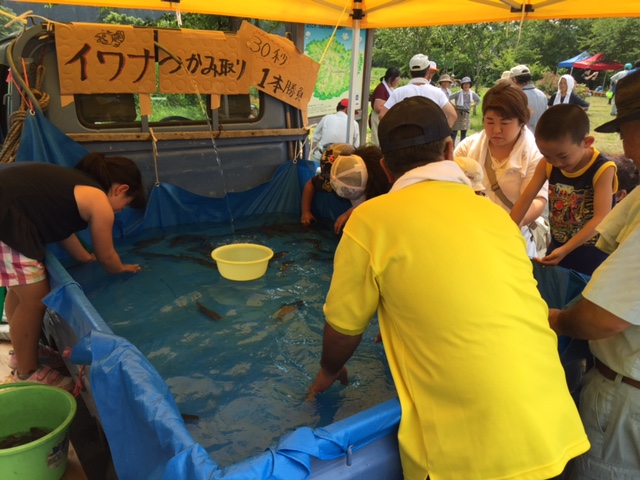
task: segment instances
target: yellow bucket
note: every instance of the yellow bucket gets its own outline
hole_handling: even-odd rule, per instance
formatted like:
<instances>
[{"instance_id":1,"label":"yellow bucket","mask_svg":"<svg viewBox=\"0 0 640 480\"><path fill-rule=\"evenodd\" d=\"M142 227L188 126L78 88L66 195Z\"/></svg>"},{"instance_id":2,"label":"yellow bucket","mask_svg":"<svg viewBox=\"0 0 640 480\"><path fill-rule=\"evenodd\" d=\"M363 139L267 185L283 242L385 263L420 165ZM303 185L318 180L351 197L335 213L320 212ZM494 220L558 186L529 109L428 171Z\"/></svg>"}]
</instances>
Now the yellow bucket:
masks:
<instances>
[{"instance_id":1,"label":"yellow bucket","mask_svg":"<svg viewBox=\"0 0 640 480\"><path fill-rule=\"evenodd\" d=\"M257 279L263 276L266 272L269 260L273 257L274 253L270 248L261 245L246 243L238 243L221 246L213 250L211 254L212 258L216 261L220 274L227 279L237 281L248 281Z\"/></svg>"}]
</instances>

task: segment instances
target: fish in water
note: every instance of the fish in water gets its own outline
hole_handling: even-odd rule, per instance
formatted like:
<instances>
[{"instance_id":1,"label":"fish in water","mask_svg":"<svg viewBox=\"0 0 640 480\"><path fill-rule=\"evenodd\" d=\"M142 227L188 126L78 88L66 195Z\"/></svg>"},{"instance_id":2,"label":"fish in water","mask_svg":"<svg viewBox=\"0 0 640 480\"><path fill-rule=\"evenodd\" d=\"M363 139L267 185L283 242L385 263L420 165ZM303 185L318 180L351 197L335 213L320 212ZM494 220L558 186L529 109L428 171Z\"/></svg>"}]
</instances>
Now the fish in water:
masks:
<instances>
[{"instance_id":1,"label":"fish in water","mask_svg":"<svg viewBox=\"0 0 640 480\"><path fill-rule=\"evenodd\" d=\"M184 254L177 255L171 254L167 254L151 252L137 252L137 254L143 257L154 258L160 258L181 260L190 261L206 267L217 269L217 264L211 260L208 260L204 258L199 258Z\"/></svg>"},{"instance_id":2,"label":"fish in water","mask_svg":"<svg viewBox=\"0 0 640 480\"><path fill-rule=\"evenodd\" d=\"M285 257L289 255L289 252L285 251L280 251L282 252L278 252L273 255L272 260L280 259Z\"/></svg>"},{"instance_id":3,"label":"fish in water","mask_svg":"<svg viewBox=\"0 0 640 480\"><path fill-rule=\"evenodd\" d=\"M205 244L207 240L206 236L201 235L187 234L183 234L181 235L177 235L172 238L169 245L170 248L173 248L189 243Z\"/></svg>"},{"instance_id":4,"label":"fish in water","mask_svg":"<svg viewBox=\"0 0 640 480\"><path fill-rule=\"evenodd\" d=\"M149 247L153 245L161 242L164 238L162 237L155 237L157 238L153 238L145 240L138 241L134 246L134 250L138 250Z\"/></svg>"},{"instance_id":5,"label":"fish in water","mask_svg":"<svg viewBox=\"0 0 640 480\"><path fill-rule=\"evenodd\" d=\"M17 432L0 439L0 450L13 448L31 443L42 438L52 432L52 429L36 427L31 427L29 431L21 432Z\"/></svg>"},{"instance_id":6,"label":"fish in water","mask_svg":"<svg viewBox=\"0 0 640 480\"><path fill-rule=\"evenodd\" d=\"M199 420L201 418L197 415L182 413L181 413L181 416L185 423L188 422L194 422Z\"/></svg>"},{"instance_id":7,"label":"fish in water","mask_svg":"<svg viewBox=\"0 0 640 480\"><path fill-rule=\"evenodd\" d=\"M206 307L201 303L197 300L195 302L201 312L209 317L214 320L221 320L222 317L219 314L212 310Z\"/></svg>"},{"instance_id":8,"label":"fish in water","mask_svg":"<svg viewBox=\"0 0 640 480\"><path fill-rule=\"evenodd\" d=\"M281 264L280 269L281 274L285 274L283 273L294 265L294 262L289 260L290 261L285 261Z\"/></svg>"},{"instance_id":9,"label":"fish in water","mask_svg":"<svg viewBox=\"0 0 640 480\"><path fill-rule=\"evenodd\" d=\"M300 300L294 302L282 305L278 311L273 314L271 318L275 320L284 321L288 320L292 317L294 312L304 305L304 301Z\"/></svg>"}]
</instances>

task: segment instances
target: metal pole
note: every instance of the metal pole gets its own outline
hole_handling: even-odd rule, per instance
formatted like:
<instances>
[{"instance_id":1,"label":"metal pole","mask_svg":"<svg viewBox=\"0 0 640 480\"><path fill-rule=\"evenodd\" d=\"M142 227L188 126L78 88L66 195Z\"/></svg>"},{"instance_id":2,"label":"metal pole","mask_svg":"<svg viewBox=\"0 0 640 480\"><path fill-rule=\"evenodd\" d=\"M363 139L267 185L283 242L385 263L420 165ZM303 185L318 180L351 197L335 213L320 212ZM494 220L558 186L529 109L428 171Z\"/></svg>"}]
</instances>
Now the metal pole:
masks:
<instances>
[{"instance_id":1,"label":"metal pole","mask_svg":"<svg viewBox=\"0 0 640 480\"><path fill-rule=\"evenodd\" d=\"M352 53L350 83L348 101L349 99L348 116L348 120L346 134L346 143L351 144L351 140L353 136L352 132L353 126L353 120L355 116L356 91L357 87L357 72L359 56L360 25L360 21L363 17L362 4L360 0L355 0L352 14L353 22Z\"/></svg>"}]
</instances>

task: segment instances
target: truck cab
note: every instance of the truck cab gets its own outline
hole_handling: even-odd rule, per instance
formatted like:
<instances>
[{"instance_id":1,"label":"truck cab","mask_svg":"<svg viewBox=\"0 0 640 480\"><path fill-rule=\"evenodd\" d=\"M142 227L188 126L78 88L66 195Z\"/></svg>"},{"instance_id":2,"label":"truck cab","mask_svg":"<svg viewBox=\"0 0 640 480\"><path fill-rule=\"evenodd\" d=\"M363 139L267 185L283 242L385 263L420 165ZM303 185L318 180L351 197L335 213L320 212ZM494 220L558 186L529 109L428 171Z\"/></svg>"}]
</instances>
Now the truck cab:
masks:
<instances>
[{"instance_id":1,"label":"truck cab","mask_svg":"<svg viewBox=\"0 0 640 480\"><path fill-rule=\"evenodd\" d=\"M309 131L304 126L300 110L252 87L248 93L224 95L212 101L211 95L196 93L151 94L151 109L140 108L144 101L138 93L109 93L61 95L55 37L57 29L64 28L64 24L43 23L30 27L19 34L0 40L0 75L12 81L0 83L0 90L3 99L0 116L0 132L7 151L11 146L6 143L19 140L20 113L38 108L51 123L90 152L97 151L129 157L138 163L148 186L158 182L167 182L202 196L221 197L227 193L244 191L269 180L280 165L297 157L304 158ZM160 48L156 43L156 60Z\"/></svg>"}]
</instances>

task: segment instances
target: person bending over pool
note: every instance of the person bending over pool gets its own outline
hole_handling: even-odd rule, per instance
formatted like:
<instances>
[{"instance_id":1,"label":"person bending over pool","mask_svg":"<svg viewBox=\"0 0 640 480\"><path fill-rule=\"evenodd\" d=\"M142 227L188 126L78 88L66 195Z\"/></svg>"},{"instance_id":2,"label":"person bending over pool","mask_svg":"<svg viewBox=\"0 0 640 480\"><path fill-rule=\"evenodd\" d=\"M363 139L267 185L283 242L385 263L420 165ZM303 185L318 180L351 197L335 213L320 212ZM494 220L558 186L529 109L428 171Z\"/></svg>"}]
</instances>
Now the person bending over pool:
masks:
<instances>
[{"instance_id":1,"label":"person bending over pool","mask_svg":"<svg viewBox=\"0 0 640 480\"><path fill-rule=\"evenodd\" d=\"M352 207L343 214L339 216L334 225L335 234L339 234L353 211L353 209L367 200L388 192L391 186L387 177L381 165L382 153L379 147L373 145L357 148L353 155L341 155L335 160L330 173L330 179L332 190L340 197L350 200Z\"/></svg>"},{"instance_id":2,"label":"person bending over pool","mask_svg":"<svg viewBox=\"0 0 640 480\"><path fill-rule=\"evenodd\" d=\"M135 208L144 208L145 196L140 170L132 160L122 157L106 157L100 153L91 153L80 160L74 169L45 163L25 162L0 165L0 286L7 287L5 307L14 353L12 359L14 380L47 384L67 390L73 390L73 380L40 363L38 346L45 308L42 300L51 290L44 266L45 244L59 242L75 260L82 262L97 260L106 271L112 274L141 271L138 264L123 264L114 247L112 233L114 214L129 205ZM89 254L74 233L89 226L95 254Z\"/></svg>"},{"instance_id":3,"label":"person bending over pool","mask_svg":"<svg viewBox=\"0 0 640 480\"><path fill-rule=\"evenodd\" d=\"M393 185L389 193L364 202L352 212L334 256L334 272L324 307L326 319L320 368L307 394L310 401L338 380L348 385L346 363L354 352L377 309L383 343L402 409L398 438L403 472L405 480L446 479L548 479L560 474L569 460L590 448L559 359L556 334L549 328L547 306L538 292L522 235L503 208L475 193L468 178L452 159L451 129L442 110L431 100L416 95L394 105L379 123L379 134L384 166Z\"/></svg>"}]
</instances>

